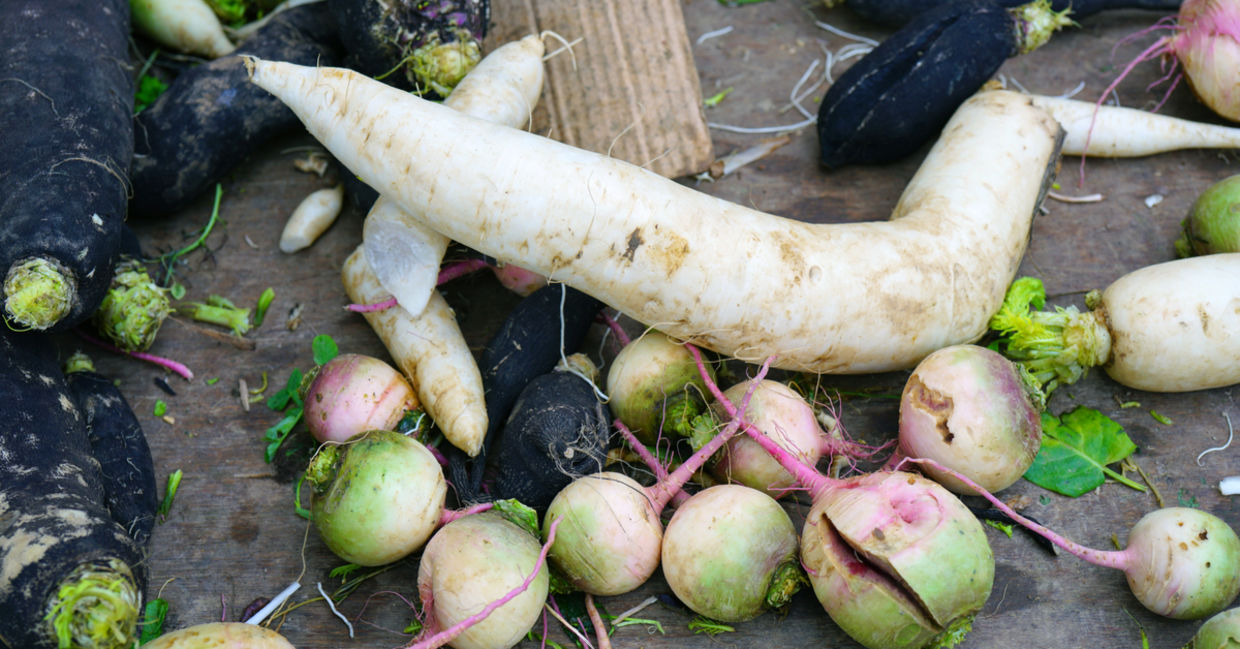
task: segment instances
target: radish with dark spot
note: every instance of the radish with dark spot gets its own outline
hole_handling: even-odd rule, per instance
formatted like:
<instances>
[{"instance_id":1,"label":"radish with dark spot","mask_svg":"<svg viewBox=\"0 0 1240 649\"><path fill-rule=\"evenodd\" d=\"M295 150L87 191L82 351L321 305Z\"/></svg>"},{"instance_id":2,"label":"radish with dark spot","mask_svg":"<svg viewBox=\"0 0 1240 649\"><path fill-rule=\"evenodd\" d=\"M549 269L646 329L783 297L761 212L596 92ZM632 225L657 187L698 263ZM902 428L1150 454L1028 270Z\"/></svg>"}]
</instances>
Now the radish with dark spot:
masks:
<instances>
[{"instance_id":1,"label":"radish with dark spot","mask_svg":"<svg viewBox=\"0 0 1240 649\"><path fill-rule=\"evenodd\" d=\"M418 408L418 401L409 383L401 373L381 359L361 354L340 354L316 369L307 386L303 397L305 421L311 434L318 442L342 442L359 433L371 430L395 430L397 423L409 412Z\"/></svg>"}]
</instances>

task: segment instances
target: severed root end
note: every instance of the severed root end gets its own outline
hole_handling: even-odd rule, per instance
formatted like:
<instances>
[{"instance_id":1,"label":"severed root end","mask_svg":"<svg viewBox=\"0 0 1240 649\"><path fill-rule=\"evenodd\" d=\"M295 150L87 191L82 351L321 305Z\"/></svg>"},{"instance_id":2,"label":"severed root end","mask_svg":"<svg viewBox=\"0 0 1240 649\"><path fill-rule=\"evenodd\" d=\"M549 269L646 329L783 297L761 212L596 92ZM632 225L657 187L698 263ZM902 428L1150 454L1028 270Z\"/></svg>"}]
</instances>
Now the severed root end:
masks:
<instances>
[{"instance_id":1,"label":"severed root end","mask_svg":"<svg viewBox=\"0 0 1240 649\"><path fill-rule=\"evenodd\" d=\"M800 565L799 560L794 558L781 564L776 568L766 595L765 604L772 610L781 609L789 603L794 595L810 582Z\"/></svg>"},{"instance_id":2,"label":"severed root end","mask_svg":"<svg viewBox=\"0 0 1240 649\"><path fill-rule=\"evenodd\" d=\"M71 275L63 271L61 267L53 261L42 258L31 258L13 265L6 276L3 287L5 298L4 307L6 318L19 327L39 330L48 329L68 315L73 306L76 284Z\"/></svg>"},{"instance_id":3,"label":"severed root end","mask_svg":"<svg viewBox=\"0 0 1240 649\"><path fill-rule=\"evenodd\" d=\"M481 60L481 49L477 41L465 30L461 30L454 41L442 42L436 33L425 45L414 50L411 55L410 68L410 81L420 88L427 88L442 97L448 96L455 87Z\"/></svg>"},{"instance_id":4,"label":"severed root end","mask_svg":"<svg viewBox=\"0 0 1240 649\"><path fill-rule=\"evenodd\" d=\"M102 564L86 564L78 567L59 587L45 619L51 625L60 647L79 647L87 649L127 649L136 645L138 616L141 597L130 568L121 561L110 560Z\"/></svg>"},{"instance_id":5,"label":"severed root end","mask_svg":"<svg viewBox=\"0 0 1240 649\"><path fill-rule=\"evenodd\" d=\"M1018 49L1021 54L1026 54L1038 48L1047 42L1055 32L1064 27L1076 24L1068 16L1070 8L1057 12L1051 9L1050 0L1035 0L1009 10L1015 19Z\"/></svg>"},{"instance_id":6,"label":"severed root end","mask_svg":"<svg viewBox=\"0 0 1240 649\"><path fill-rule=\"evenodd\" d=\"M101 335L125 352L144 351L150 348L161 326L172 311L167 289L156 285L140 262L126 261L119 265L108 292L93 318L95 326Z\"/></svg>"}]
</instances>

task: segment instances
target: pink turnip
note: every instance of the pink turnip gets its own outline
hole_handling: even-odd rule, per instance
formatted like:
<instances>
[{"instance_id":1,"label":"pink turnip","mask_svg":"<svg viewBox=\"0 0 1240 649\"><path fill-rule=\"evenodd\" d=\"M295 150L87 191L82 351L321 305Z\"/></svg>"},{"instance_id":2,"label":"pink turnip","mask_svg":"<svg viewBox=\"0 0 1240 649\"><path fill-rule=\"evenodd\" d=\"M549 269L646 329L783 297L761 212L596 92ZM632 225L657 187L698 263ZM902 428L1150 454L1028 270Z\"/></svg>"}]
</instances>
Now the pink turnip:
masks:
<instances>
[{"instance_id":1,"label":"pink turnip","mask_svg":"<svg viewBox=\"0 0 1240 649\"><path fill-rule=\"evenodd\" d=\"M1163 508L1147 513L1130 529L1127 546L1122 550L1102 551L1082 546L1019 514L1005 503L962 475L955 474L956 478L978 492L1009 517L1077 557L1096 565L1119 569L1124 572L1131 590L1141 604L1154 613L1177 619L1198 619L1220 612L1240 594L1240 538L1225 521L1205 511L1186 507ZM946 467L926 459L913 459L912 462L946 471Z\"/></svg>"},{"instance_id":2,"label":"pink turnip","mask_svg":"<svg viewBox=\"0 0 1240 649\"><path fill-rule=\"evenodd\" d=\"M1016 365L997 352L975 345L956 345L933 352L917 365L905 385L899 407L899 455L930 458L969 477L990 492L999 491L1019 480L1032 463L1040 448L1041 436L1040 411L1034 403ZM956 493L970 493L963 484L946 473L926 467L926 474Z\"/></svg>"},{"instance_id":3,"label":"pink turnip","mask_svg":"<svg viewBox=\"0 0 1240 649\"><path fill-rule=\"evenodd\" d=\"M340 354L320 367L308 383L303 397L305 421L312 436L320 442L341 442L358 433L371 430L392 430L406 413L418 407L418 401L407 379L389 364L377 358L359 354Z\"/></svg>"},{"instance_id":4,"label":"pink turnip","mask_svg":"<svg viewBox=\"0 0 1240 649\"><path fill-rule=\"evenodd\" d=\"M664 577L675 594L688 608L711 619L727 623L745 622L768 610L784 606L806 581L798 562L796 530L789 516L773 497L747 486L723 484L710 487L697 493L678 506L664 532L662 548L662 565Z\"/></svg>"}]
</instances>

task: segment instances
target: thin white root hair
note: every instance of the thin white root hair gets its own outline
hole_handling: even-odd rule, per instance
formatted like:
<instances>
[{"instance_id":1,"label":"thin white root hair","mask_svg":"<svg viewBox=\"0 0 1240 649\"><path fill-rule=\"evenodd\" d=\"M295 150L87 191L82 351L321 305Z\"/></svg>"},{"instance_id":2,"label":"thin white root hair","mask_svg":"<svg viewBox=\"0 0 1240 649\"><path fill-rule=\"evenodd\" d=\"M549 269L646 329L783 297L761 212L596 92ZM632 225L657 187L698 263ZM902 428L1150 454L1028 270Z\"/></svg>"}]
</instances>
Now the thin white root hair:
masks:
<instances>
[{"instance_id":1,"label":"thin white root hair","mask_svg":"<svg viewBox=\"0 0 1240 649\"><path fill-rule=\"evenodd\" d=\"M820 28L833 34L865 44L874 47L878 46L879 42L873 39L849 32L822 21L815 21L815 25Z\"/></svg>"},{"instance_id":2,"label":"thin white root hair","mask_svg":"<svg viewBox=\"0 0 1240 649\"><path fill-rule=\"evenodd\" d=\"M582 36L572 41L567 41L562 35L550 30L545 30L539 34L540 38L545 38L550 37L562 43L561 47L543 56L543 61L549 60L553 57L564 51L568 51L570 58L573 71L577 71L577 64L573 50L573 46L583 41Z\"/></svg>"},{"instance_id":3,"label":"thin white root hair","mask_svg":"<svg viewBox=\"0 0 1240 649\"><path fill-rule=\"evenodd\" d=\"M1052 190L1047 192L1048 197L1061 202L1068 203L1088 203L1101 202L1105 198L1103 194L1099 193L1078 196L1074 196L1063 194Z\"/></svg>"},{"instance_id":4,"label":"thin white root hair","mask_svg":"<svg viewBox=\"0 0 1240 649\"><path fill-rule=\"evenodd\" d=\"M722 36L732 32L734 27L730 25L729 26L704 33L696 39L695 44L700 45L710 39Z\"/></svg>"},{"instance_id":5,"label":"thin white root hair","mask_svg":"<svg viewBox=\"0 0 1240 649\"><path fill-rule=\"evenodd\" d=\"M332 613L342 621L347 627L350 639L354 637L354 629L351 623L336 607L332 599L324 590L320 582L316 582L316 587L319 593L323 598Z\"/></svg>"},{"instance_id":6,"label":"thin white root hair","mask_svg":"<svg viewBox=\"0 0 1240 649\"><path fill-rule=\"evenodd\" d=\"M301 584L298 582L293 582L287 587L273 598L270 602L245 621L246 624L259 624L265 620L269 615L277 609L296 591L300 588Z\"/></svg>"},{"instance_id":7,"label":"thin white root hair","mask_svg":"<svg viewBox=\"0 0 1240 649\"><path fill-rule=\"evenodd\" d=\"M1209 448L1201 452L1196 459L1196 463L1200 466L1202 466L1202 457L1209 453L1226 450L1231 444L1234 438L1234 429L1228 413L1224 413L1223 415L1227 423L1228 429L1228 437L1226 442L1221 446Z\"/></svg>"}]
</instances>

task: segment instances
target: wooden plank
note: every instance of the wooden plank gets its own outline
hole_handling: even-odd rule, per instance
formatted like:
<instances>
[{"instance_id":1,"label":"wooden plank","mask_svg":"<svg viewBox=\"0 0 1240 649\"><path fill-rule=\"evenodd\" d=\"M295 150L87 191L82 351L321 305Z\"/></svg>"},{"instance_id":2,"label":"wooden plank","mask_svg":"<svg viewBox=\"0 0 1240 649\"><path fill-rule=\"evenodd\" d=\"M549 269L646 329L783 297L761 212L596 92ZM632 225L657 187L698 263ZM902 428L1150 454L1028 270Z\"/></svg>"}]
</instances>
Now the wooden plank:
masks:
<instances>
[{"instance_id":1,"label":"wooden plank","mask_svg":"<svg viewBox=\"0 0 1240 649\"><path fill-rule=\"evenodd\" d=\"M712 159L711 143L704 117L700 89L679 0L496 0L493 4L494 29L487 39L490 47L535 32L553 32L576 45L548 61L546 88L535 115L534 130L569 144L622 159L671 178L704 171ZM548 52L557 49L555 38L547 38Z\"/></svg>"}]
</instances>

